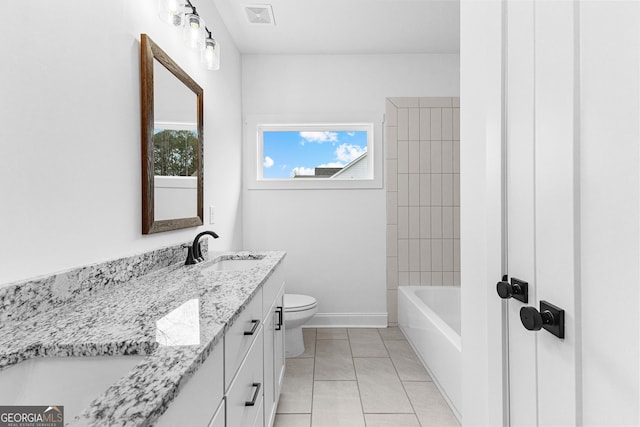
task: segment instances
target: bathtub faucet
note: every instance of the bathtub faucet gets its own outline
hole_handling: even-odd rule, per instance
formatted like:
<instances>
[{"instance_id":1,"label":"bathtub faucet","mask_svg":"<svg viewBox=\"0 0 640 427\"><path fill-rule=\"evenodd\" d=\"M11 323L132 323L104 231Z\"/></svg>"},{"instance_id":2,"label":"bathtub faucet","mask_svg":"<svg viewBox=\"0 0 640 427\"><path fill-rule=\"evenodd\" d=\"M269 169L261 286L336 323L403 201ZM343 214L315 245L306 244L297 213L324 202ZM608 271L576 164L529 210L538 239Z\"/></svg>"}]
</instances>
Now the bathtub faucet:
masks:
<instances>
[{"instance_id":1,"label":"bathtub faucet","mask_svg":"<svg viewBox=\"0 0 640 427\"><path fill-rule=\"evenodd\" d=\"M201 248L199 241L204 235L209 235L215 238L219 237L216 233L212 231L207 230L200 233L195 237L193 242L191 246L187 245L183 245L184 248L185 246L188 250L187 258L185 262L185 265L195 264L204 260L202 255Z\"/></svg>"}]
</instances>

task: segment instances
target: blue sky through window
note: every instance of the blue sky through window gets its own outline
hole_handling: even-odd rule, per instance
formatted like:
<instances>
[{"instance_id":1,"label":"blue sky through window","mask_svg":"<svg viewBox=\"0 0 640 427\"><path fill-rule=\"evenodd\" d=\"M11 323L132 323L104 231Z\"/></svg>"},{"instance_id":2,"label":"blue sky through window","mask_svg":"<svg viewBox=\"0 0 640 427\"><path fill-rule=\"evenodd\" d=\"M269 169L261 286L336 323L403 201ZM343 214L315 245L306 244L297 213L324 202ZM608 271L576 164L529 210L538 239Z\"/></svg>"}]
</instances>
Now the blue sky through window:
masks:
<instances>
[{"instance_id":1,"label":"blue sky through window","mask_svg":"<svg viewBox=\"0 0 640 427\"><path fill-rule=\"evenodd\" d=\"M367 151L367 131L357 130L353 131L312 131L308 132L292 131L263 131L263 175L265 179L290 178L296 175L313 175L316 167L343 167Z\"/></svg>"}]
</instances>

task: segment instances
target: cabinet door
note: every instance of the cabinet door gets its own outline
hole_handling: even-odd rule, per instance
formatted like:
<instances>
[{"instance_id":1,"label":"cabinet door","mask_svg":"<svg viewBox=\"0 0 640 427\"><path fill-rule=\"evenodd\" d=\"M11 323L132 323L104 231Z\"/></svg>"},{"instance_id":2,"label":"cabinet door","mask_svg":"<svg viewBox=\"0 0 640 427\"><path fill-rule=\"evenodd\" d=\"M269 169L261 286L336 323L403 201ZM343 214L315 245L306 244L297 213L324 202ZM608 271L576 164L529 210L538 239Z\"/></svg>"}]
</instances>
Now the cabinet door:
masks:
<instances>
[{"instance_id":1,"label":"cabinet door","mask_svg":"<svg viewBox=\"0 0 640 427\"><path fill-rule=\"evenodd\" d=\"M276 299L275 310L276 323L274 341L274 374L275 396L275 405L277 405L284 378L285 358L285 336L284 313L284 285L283 283Z\"/></svg>"},{"instance_id":2,"label":"cabinet door","mask_svg":"<svg viewBox=\"0 0 640 427\"><path fill-rule=\"evenodd\" d=\"M274 420L284 375L284 328L283 307L284 285L282 285L278 291L274 301L270 309L269 315L265 322L265 340L264 357L265 387L264 414L265 426L271 426Z\"/></svg>"},{"instance_id":3,"label":"cabinet door","mask_svg":"<svg viewBox=\"0 0 640 427\"><path fill-rule=\"evenodd\" d=\"M217 411L208 427L225 427L225 403L223 399Z\"/></svg>"},{"instance_id":4,"label":"cabinet door","mask_svg":"<svg viewBox=\"0 0 640 427\"><path fill-rule=\"evenodd\" d=\"M264 365L264 417L267 427L271 425L272 418L275 414L276 390L274 380L275 376L274 369L275 340L276 328L278 319L278 315L275 311L275 303L269 309L264 325L264 357L263 361Z\"/></svg>"},{"instance_id":5,"label":"cabinet door","mask_svg":"<svg viewBox=\"0 0 640 427\"><path fill-rule=\"evenodd\" d=\"M264 284L262 289L263 295L263 309L265 316L277 297L277 295L284 282L284 272L283 261L276 269L268 279L266 283Z\"/></svg>"},{"instance_id":6,"label":"cabinet door","mask_svg":"<svg viewBox=\"0 0 640 427\"><path fill-rule=\"evenodd\" d=\"M263 406L264 401L260 401L260 407L258 411L254 420L253 425L252 427L263 427L265 424Z\"/></svg>"},{"instance_id":7,"label":"cabinet door","mask_svg":"<svg viewBox=\"0 0 640 427\"><path fill-rule=\"evenodd\" d=\"M160 416L155 425L161 427L172 427L180 425L187 425L197 427L204 427L209 425L214 413L223 399L223 344L219 341L202 365L184 385L180 390L165 412Z\"/></svg>"}]
</instances>

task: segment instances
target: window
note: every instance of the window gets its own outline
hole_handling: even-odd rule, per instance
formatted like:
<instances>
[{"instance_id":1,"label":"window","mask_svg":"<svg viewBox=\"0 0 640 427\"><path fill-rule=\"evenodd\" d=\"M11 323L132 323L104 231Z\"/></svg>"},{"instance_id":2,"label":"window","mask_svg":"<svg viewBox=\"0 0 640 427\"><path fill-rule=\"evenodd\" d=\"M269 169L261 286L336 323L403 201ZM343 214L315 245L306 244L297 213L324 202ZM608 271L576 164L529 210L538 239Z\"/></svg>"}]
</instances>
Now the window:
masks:
<instances>
[{"instance_id":1,"label":"window","mask_svg":"<svg viewBox=\"0 0 640 427\"><path fill-rule=\"evenodd\" d=\"M338 124L336 125L262 125L258 127L258 140L261 164L258 171L258 179L268 180L309 179L371 179L373 170L369 161L369 154L372 143L372 124Z\"/></svg>"},{"instance_id":2,"label":"window","mask_svg":"<svg viewBox=\"0 0 640 427\"><path fill-rule=\"evenodd\" d=\"M371 120L373 115L359 115L359 121L345 122L340 115L314 117L311 121L308 115L289 115L285 116L247 116L245 123L245 140L244 159L245 181L248 189L320 189L343 188L382 188L382 157L381 125L382 121ZM327 120L322 123L316 122L323 119Z\"/></svg>"}]
</instances>

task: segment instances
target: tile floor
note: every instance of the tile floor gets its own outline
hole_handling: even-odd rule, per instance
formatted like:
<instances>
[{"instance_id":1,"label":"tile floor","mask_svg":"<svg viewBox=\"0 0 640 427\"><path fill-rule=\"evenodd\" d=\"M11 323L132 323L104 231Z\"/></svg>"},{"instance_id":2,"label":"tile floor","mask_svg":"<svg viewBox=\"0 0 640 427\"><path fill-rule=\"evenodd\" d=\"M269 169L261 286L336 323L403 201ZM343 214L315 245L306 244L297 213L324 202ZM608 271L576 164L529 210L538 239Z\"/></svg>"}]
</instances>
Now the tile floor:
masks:
<instances>
[{"instance_id":1,"label":"tile floor","mask_svg":"<svg viewBox=\"0 0 640 427\"><path fill-rule=\"evenodd\" d=\"M285 378L275 421L275 427L404 427L459 426L458 422L401 332L398 328L376 329L308 329L303 329L305 342L305 353L298 357L286 360Z\"/></svg>"}]
</instances>

